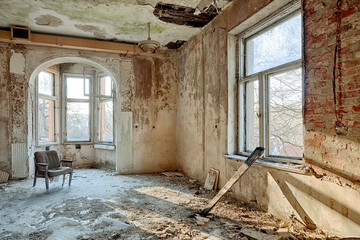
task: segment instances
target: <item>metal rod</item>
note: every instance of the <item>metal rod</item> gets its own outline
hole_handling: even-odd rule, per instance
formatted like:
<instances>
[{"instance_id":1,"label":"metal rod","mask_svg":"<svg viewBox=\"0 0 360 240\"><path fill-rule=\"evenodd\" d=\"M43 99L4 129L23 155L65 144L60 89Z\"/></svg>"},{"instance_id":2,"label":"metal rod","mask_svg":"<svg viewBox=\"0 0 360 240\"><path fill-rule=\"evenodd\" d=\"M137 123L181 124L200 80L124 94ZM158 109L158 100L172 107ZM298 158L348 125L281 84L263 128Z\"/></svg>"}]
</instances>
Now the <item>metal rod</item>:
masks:
<instances>
[{"instance_id":1,"label":"metal rod","mask_svg":"<svg viewBox=\"0 0 360 240\"><path fill-rule=\"evenodd\" d=\"M148 30L148 39L150 40L151 39L150 34L150 22L147 22Z\"/></svg>"}]
</instances>

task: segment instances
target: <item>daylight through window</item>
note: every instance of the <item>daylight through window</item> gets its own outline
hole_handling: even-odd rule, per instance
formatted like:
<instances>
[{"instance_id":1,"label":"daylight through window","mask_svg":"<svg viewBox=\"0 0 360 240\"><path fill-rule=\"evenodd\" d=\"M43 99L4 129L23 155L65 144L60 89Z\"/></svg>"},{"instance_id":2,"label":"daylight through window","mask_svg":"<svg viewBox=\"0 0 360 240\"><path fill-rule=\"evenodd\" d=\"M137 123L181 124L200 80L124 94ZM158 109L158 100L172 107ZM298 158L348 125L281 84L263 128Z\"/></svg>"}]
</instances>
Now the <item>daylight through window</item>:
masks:
<instances>
[{"instance_id":1,"label":"daylight through window","mask_svg":"<svg viewBox=\"0 0 360 240\"><path fill-rule=\"evenodd\" d=\"M260 146L265 147L266 151L265 157L269 159L301 159L303 152L303 131L302 108L302 81L301 58L302 54L301 21L301 14L297 12L259 31L250 33L245 36L240 36L239 41L241 55L240 62L240 74L241 78L239 86L240 100L239 122L240 124L239 141L240 152L243 153L251 152L255 147Z\"/></svg>"},{"instance_id":2,"label":"daylight through window","mask_svg":"<svg viewBox=\"0 0 360 240\"><path fill-rule=\"evenodd\" d=\"M55 93L55 78L53 73L43 71L39 73L37 80L37 131L37 144L40 145L55 143L57 140L55 136L55 106L58 100L58 99Z\"/></svg>"}]
</instances>

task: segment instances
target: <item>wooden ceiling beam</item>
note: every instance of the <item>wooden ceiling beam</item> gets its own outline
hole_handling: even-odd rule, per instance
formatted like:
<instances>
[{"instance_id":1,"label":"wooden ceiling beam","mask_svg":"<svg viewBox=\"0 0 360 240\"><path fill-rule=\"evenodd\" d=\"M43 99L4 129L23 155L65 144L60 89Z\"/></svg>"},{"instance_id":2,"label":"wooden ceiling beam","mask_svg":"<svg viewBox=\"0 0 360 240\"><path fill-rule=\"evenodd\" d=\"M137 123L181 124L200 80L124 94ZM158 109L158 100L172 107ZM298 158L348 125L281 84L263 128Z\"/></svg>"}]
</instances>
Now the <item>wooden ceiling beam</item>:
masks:
<instances>
[{"instance_id":1,"label":"wooden ceiling beam","mask_svg":"<svg viewBox=\"0 0 360 240\"><path fill-rule=\"evenodd\" d=\"M62 48L82 50L86 50L104 52L116 53L139 54L147 54L140 49L137 44L132 44L104 41L88 39L47 34L31 33L31 41L25 41L11 38L11 32L7 30L0 30L0 42L12 42L16 44L56 47Z\"/></svg>"}]
</instances>

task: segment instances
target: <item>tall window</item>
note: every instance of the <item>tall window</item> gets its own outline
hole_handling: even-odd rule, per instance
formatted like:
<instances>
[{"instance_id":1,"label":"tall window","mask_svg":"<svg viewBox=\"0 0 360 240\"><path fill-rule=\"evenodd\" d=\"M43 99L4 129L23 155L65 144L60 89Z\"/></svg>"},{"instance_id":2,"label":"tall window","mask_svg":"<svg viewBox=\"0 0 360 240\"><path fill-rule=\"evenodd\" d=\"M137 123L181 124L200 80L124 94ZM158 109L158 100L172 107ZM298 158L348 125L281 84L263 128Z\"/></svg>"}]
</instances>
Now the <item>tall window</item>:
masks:
<instances>
[{"instance_id":1,"label":"tall window","mask_svg":"<svg viewBox=\"0 0 360 240\"><path fill-rule=\"evenodd\" d=\"M105 142L103 143L113 142L113 86L111 78L108 76L102 76L98 78L98 88L97 88L99 92L98 101L99 106L98 109L99 110L98 115L99 124L98 129L98 142Z\"/></svg>"},{"instance_id":2,"label":"tall window","mask_svg":"<svg viewBox=\"0 0 360 240\"><path fill-rule=\"evenodd\" d=\"M90 86L90 77L83 78L83 77L70 76L66 75L65 78L65 107L66 111L65 118L66 125L65 140L67 142L91 142L90 121L90 100L89 93L91 89Z\"/></svg>"},{"instance_id":3,"label":"tall window","mask_svg":"<svg viewBox=\"0 0 360 240\"><path fill-rule=\"evenodd\" d=\"M43 71L39 73L37 80L37 118L36 125L37 129L36 133L37 137L37 145L46 145L53 144L57 141L56 137L55 124L55 108L58 104L58 98L55 89L55 74L47 71Z\"/></svg>"},{"instance_id":4,"label":"tall window","mask_svg":"<svg viewBox=\"0 0 360 240\"><path fill-rule=\"evenodd\" d=\"M113 90L113 83L111 78L106 75L100 76L93 80L90 76L82 77L84 76L65 75L65 111L65 142L87 142L111 144L113 143Z\"/></svg>"},{"instance_id":5,"label":"tall window","mask_svg":"<svg viewBox=\"0 0 360 240\"><path fill-rule=\"evenodd\" d=\"M301 16L300 12L295 12L269 26L264 26L259 30L248 33L239 37L240 53L240 76L241 78L239 86L240 101L239 122L239 142L240 152L244 153L251 152L256 146L263 146L266 150L265 157L269 159L301 159L303 152L303 131L302 108L302 80L301 59L302 55Z\"/></svg>"}]
</instances>

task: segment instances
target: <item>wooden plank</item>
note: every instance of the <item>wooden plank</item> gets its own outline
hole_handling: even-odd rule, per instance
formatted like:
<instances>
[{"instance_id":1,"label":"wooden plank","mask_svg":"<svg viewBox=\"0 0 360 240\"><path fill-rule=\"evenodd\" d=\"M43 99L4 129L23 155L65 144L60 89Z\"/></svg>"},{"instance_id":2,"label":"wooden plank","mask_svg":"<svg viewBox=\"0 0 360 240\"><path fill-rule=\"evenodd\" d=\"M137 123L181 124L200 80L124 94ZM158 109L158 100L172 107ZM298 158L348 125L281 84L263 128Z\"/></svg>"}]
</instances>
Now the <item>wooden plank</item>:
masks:
<instances>
[{"instance_id":1,"label":"wooden plank","mask_svg":"<svg viewBox=\"0 0 360 240\"><path fill-rule=\"evenodd\" d=\"M11 40L11 36L10 31L4 30L0 30L0 42L12 42L26 45L45 46L64 48L71 49L96 51L116 53L138 54L149 55L143 52L138 46L137 44L120 43L118 42L102 41L90 39L79 38L62 36L36 33L31 33L31 41L21 41Z\"/></svg>"},{"instance_id":2,"label":"wooden plank","mask_svg":"<svg viewBox=\"0 0 360 240\"><path fill-rule=\"evenodd\" d=\"M236 183L258 158L260 158L264 152L264 148L260 147L257 147L251 154L245 162L239 168L235 173L229 180L225 185L217 194L206 206L202 211L201 209L200 215L204 216L208 214L211 210L226 192Z\"/></svg>"},{"instance_id":3,"label":"wooden plank","mask_svg":"<svg viewBox=\"0 0 360 240\"><path fill-rule=\"evenodd\" d=\"M204 188L208 190L217 190L217 185L219 173L219 170L215 170L214 168L210 168L206 179L205 181Z\"/></svg>"},{"instance_id":4,"label":"wooden plank","mask_svg":"<svg viewBox=\"0 0 360 240\"><path fill-rule=\"evenodd\" d=\"M214 17L218 14L215 8L212 6L203 11L199 14L195 14L196 8L187 7L179 5L159 2L155 6L153 14L161 20L163 21L180 25L185 25L195 27L202 27L209 23Z\"/></svg>"},{"instance_id":5,"label":"wooden plank","mask_svg":"<svg viewBox=\"0 0 360 240\"><path fill-rule=\"evenodd\" d=\"M299 215L300 217L303 221L306 227L313 230L317 228L316 224L313 221L310 217L292 192L288 185L286 184L285 180L281 178L278 174L274 173L270 173L286 198Z\"/></svg>"}]
</instances>

